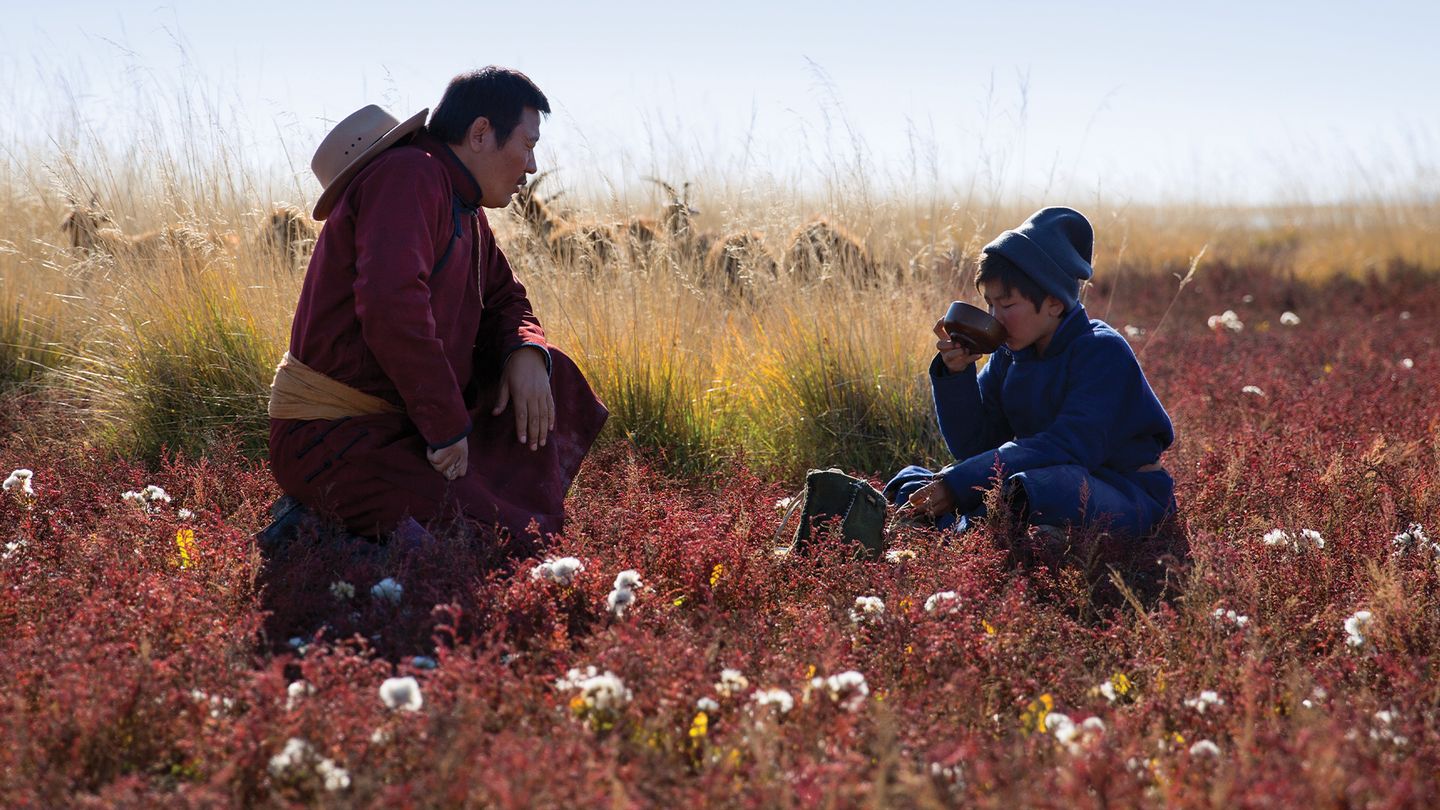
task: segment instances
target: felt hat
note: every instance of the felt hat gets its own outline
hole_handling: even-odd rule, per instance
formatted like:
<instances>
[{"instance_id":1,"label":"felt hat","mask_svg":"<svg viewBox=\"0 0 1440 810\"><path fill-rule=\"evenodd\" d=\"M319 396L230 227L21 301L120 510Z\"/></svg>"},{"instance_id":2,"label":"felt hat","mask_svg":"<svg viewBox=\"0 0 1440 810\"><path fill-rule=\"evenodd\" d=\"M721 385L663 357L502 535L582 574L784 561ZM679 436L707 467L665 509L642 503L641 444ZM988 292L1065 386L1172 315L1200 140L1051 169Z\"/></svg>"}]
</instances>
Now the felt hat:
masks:
<instances>
[{"instance_id":1,"label":"felt hat","mask_svg":"<svg viewBox=\"0 0 1440 810\"><path fill-rule=\"evenodd\" d=\"M1070 207L1045 207L1034 213L1016 229L1006 231L983 248L983 253L999 255L1009 260L1046 292L1065 303L1067 311L1077 304L1081 281L1092 278L1093 270L1091 265L1094 237L1092 226L1083 214Z\"/></svg>"},{"instance_id":2,"label":"felt hat","mask_svg":"<svg viewBox=\"0 0 1440 810\"><path fill-rule=\"evenodd\" d=\"M324 221L350 181L361 168L382 151L423 127L429 110L424 109L402 123L377 105L367 105L339 122L323 139L312 158L311 169L324 188L313 210L313 219Z\"/></svg>"}]
</instances>

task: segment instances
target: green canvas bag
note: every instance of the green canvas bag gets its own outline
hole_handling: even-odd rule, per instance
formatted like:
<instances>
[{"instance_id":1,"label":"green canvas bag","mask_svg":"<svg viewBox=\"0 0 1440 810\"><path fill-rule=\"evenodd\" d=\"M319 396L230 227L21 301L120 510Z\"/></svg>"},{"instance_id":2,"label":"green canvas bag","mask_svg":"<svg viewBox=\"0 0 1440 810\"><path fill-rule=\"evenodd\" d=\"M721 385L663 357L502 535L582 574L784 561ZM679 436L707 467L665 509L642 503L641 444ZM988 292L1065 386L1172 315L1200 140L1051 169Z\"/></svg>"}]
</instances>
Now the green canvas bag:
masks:
<instances>
[{"instance_id":1,"label":"green canvas bag","mask_svg":"<svg viewBox=\"0 0 1440 810\"><path fill-rule=\"evenodd\" d=\"M804 553L812 541L827 533L838 532L840 537L857 545L857 554L867 559L879 559L885 551L884 533L887 515L887 504L884 496L867 481L848 475L837 468L807 472L805 488L782 521L778 533L783 532L791 514L800 507L801 517L789 548L790 553Z\"/></svg>"}]
</instances>

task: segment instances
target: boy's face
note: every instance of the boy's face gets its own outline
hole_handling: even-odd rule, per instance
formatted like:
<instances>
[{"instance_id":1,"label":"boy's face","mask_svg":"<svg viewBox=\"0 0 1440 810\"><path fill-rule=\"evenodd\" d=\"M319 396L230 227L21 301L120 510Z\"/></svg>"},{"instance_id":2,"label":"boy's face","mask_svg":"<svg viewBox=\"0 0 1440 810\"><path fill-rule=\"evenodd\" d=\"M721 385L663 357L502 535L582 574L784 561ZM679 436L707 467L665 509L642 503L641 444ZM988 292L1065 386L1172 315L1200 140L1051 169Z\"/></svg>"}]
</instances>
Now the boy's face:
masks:
<instances>
[{"instance_id":1,"label":"boy's face","mask_svg":"<svg viewBox=\"0 0 1440 810\"><path fill-rule=\"evenodd\" d=\"M982 283L982 291L990 312L1005 327L1007 334L1006 346L1016 352L1033 345L1042 354L1056 331L1064 313L1064 304L1054 297L1047 295L1037 311L1035 305L1016 291L1007 288L996 279Z\"/></svg>"}]
</instances>

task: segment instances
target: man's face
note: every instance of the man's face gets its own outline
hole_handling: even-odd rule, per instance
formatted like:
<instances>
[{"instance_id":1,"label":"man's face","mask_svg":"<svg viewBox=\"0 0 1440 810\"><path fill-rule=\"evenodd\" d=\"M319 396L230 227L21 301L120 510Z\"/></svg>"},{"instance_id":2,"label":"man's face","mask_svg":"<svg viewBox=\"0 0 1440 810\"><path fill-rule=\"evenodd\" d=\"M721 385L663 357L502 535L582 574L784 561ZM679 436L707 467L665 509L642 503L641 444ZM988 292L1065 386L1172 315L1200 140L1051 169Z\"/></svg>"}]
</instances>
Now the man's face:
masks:
<instances>
[{"instance_id":1,"label":"man's face","mask_svg":"<svg viewBox=\"0 0 1440 810\"><path fill-rule=\"evenodd\" d=\"M476 119L482 126L472 125L461 153L462 160L480 184L482 190L481 205L488 208L502 208L508 205L514 195L526 183L526 176L537 171L534 151L540 136L540 113L535 109L527 107L523 110L519 122L504 144L500 144L493 129L486 119Z\"/></svg>"},{"instance_id":2,"label":"man's face","mask_svg":"<svg viewBox=\"0 0 1440 810\"><path fill-rule=\"evenodd\" d=\"M982 291L991 313L1005 327L1007 334L1006 346L1013 351L1019 351L1033 344L1042 354L1056 331L1065 306L1053 296L1046 296L1037 313L1035 305L1015 290L1008 289L996 279L982 283Z\"/></svg>"}]
</instances>

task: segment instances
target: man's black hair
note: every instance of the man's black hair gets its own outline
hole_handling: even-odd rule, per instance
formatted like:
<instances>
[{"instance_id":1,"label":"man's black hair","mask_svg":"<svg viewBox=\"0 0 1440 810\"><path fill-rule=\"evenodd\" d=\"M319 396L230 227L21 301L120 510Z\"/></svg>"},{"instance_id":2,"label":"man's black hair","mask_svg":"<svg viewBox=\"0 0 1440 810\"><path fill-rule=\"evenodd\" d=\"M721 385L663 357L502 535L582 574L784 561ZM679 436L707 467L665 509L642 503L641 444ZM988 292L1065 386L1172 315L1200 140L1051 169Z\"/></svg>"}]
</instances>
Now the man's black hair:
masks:
<instances>
[{"instance_id":1,"label":"man's black hair","mask_svg":"<svg viewBox=\"0 0 1440 810\"><path fill-rule=\"evenodd\" d=\"M1015 292L1034 305L1038 313L1048 293L1017 265L1003 256L993 253L985 253L980 259L974 279L974 285L977 290L981 290L982 284L992 281L998 281L1006 293Z\"/></svg>"},{"instance_id":2,"label":"man's black hair","mask_svg":"<svg viewBox=\"0 0 1440 810\"><path fill-rule=\"evenodd\" d=\"M547 98L529 77L519 71L492 65L456 76L448 85L440 102L435 108L427 126L430 133L447 143L459 143L478 117L486 117L496 132L498 144L503 145L516 127L525 108L533 108L546 116L551 112Z\"/></svg>"}]
</instances>

